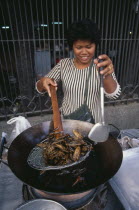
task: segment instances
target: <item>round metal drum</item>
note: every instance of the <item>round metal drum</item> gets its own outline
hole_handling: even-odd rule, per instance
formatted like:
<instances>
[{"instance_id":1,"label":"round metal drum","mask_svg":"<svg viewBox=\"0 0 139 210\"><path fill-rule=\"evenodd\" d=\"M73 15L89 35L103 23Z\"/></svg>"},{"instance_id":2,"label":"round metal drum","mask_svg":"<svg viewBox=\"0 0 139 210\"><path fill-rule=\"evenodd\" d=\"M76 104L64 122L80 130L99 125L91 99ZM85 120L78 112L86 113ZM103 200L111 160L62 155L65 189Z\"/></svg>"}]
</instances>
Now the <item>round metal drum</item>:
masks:
<instances>
[{"instance_id":1,"label":"round metal drum","mask_svg":"<svg viewBox=\"0 0 139 210\"><path fill-rule=\"evenodd\" d=\"M34 209L41 210L66 210L66 208L57 202L51 200L41 199L36 199L34 200L33 200L26 202L18 207L18 208L15 209L18 210L30 210Z\"/></svg>"}]
</instances>

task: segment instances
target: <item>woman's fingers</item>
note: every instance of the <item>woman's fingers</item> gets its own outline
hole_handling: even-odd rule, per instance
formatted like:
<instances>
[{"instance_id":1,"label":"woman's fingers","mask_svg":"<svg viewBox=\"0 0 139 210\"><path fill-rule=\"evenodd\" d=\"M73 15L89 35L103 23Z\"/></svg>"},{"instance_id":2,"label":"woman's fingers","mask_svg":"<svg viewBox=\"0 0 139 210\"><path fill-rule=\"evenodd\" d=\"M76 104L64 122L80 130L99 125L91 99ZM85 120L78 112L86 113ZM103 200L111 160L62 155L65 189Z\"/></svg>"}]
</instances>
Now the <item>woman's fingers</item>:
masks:
<instances>
[{"instance_id":1,"label":"woman's fingers","mask_svg":"<svg viewBox=\"0 0 139 210\"><path fill-rule=\"evenodd\" d=\"M113 65L108 65L110 66L106 66L103 70L100 71L100 75L101 74L105 76L110 75L114 72Z\"/></svg>"},{"instance_id":2,"label":"woman's fingers","mask_svg":"<svg viewBox=\"0 0 139 210\"><path fill-rule=\"evenodd\" d=\"M103 70L100 71L100 75L101 74L105 76L112 74L114 71L113 65L111 59L105 54L101 55L97 58L99 59L94 59L94 63L96 64L97 68L103 67ZM100 59L103 61L99 62L99 60Z\"/></svg>"},{"instance_id":3,"label":"woman's fingers","mask_svg":"<svg viewBox=\"0 0 139 210\"><path fill-rule=\"evenodd\" d=\"M51 97L50 86L51 85L56 87L56 91L57 89L57 84L54 80L50 78L45 77L40 80L42 80L43 88L47 91L49 96Z\"/></svg>"},{"instance_id":4,"label":"woman's fingers","mask_svg":"<svg viewBox=\"0 0 139 210\"><path fill-rule=\"evenodd\" d=\"M50 83L48 85L48 95L51 97L50 85L55 86L56 91L57 89L57 83L52 79L50 79Z\"/></svg>"}]
</instances>

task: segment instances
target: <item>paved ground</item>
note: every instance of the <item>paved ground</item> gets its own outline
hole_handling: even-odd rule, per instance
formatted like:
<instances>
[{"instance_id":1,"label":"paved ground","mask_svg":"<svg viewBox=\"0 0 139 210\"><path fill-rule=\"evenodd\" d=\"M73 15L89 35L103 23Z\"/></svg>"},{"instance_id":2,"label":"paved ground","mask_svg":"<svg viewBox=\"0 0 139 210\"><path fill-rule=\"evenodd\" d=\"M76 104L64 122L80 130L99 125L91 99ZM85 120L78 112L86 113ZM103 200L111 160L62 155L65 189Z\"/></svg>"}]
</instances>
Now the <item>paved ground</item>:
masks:
<instances>
[{"instance_id":1,"label":"paved ground","mask_svg":"<svg viewBox=\"0 0 139 210\"><path fill-rule=\"evenodd\" d=\"M15 210L18 205L24 202L23 198L22 197L22 182L18 179L15 176L7 166L3 164L1 164L0 167L0 210ZM112 190L113 189L109 189L107 199L108 200L105 210L123 210L123 209L117 198ZM3 131L7 133L8 135L7 139L9 138L12 131L14 127L14 125L7 125L7 123L3 121L4 122L0 122L0 133L4 132ZM50 115L46 115L48 116L40 117L34 117L28 118L28 119L32 126L43 121L50 120L52 116ZM82 209L83 210L101 210L97 208L92 208L94 207L90 204L90 205ZM3 159L6 160L6 155L7 154L3 155Z\"/></svg>"},{"instance_id":2,"label":"paved ground","mask_svg":"<svg viewBox=\"0 0 139 210\"><path fill-rule=\"evenodd\" d=\"M2 164L1 168L0 169L0 209L3 210L12 210L16 207L23 202L22 195L22 183L16 178L8 167Z\"/></svg>"}]
</instances>

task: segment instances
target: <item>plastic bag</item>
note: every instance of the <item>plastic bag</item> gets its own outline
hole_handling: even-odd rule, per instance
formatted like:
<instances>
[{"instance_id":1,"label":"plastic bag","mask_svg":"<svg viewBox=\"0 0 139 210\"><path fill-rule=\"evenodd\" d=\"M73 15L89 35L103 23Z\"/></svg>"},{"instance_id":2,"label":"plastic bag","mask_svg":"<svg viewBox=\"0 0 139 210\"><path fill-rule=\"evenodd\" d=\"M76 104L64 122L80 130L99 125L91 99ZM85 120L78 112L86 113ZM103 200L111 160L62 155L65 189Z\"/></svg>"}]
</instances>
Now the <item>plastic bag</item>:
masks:
<instances>
[{"instance_id":1,"label":"plastic bag","mask_svg":"<svg viewBox=\"0 0 139 210\"><path fill-rule=\"evenodd\" d=\"M118 139L118 141L121 146L123 150L127 150L127 149L131 148L129 144L129 142L132 140L127 136L122 137L124 138Z\"/></svg>"},{"instance_id":2,"label":"plastic bag","mask_svg":"<svg viewBox=\"0 0 139 210\"><path fill-rule=\"evenodd\" d=\"M11 144L14 139L22 132L28 128L32 126L31 125L28 120L24 117L22 116L17 116L19 117L15 117L11 119L8 121L7 120L7 124L11 124L15 123L15 125L14 129L13 129L9 139L8 141L8 145Z\"/></svg>"},{"instance_id":3,"label":"plastic bag","mask_svg":"<svg viewBox=\"0 0 139 210\"><path fill-rule=\"evenodd\" d=\"M139 147L139 139L132 138L130 142L129 143L129 144L132 148Z\"/></svg>"},{"instance_id":4,"label":"plastic bag","mask_svg":"<svg viewBox=\"0 0 139 210\"><path fill-rule=\"evenodd\" d=\"M120 144L123 150L125 150L131 148L139 147L139 139L131 138L127 136L122 137L124 138L118 139L118 141Z\"/></svg>"}]
</instances>

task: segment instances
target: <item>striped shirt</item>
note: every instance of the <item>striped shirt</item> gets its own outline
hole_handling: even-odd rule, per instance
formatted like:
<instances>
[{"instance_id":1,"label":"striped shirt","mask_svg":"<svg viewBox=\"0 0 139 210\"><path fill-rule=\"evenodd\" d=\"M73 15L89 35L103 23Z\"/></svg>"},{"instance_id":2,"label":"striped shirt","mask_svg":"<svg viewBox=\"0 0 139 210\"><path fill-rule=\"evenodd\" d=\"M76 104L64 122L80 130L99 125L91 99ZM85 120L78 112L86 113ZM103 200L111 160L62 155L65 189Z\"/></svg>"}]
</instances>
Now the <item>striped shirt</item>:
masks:
<instances>
[{"instance_id":1,"label":"striped shirt","mask_svg":"<svg viewBox=\"0 0 139 210\"><path fill-rule=\"evenodd\" d=\"M82 69L77 69L74 64L73 59L69 58L64 58L45 76L50 78L54 78L56 82L62 81L62 87L64 94L64 96L62 104L62 111L63 115L68 115L76 110L83 104L84 104L84 95L86 79L88 77L89 71L89 67ZM98 71L96 70L96 66L97 65L93 64L91 74L89 78L88 79L88 87L86 104L91 112L95 122L99 122L100 118L100 79ZM114 80L117 82L117 87L114 93L109 94L104 91L106 97L111 98L117 98L120 94L121 90L114 73L112 75Z\"/></svg>"}]
</instances>

